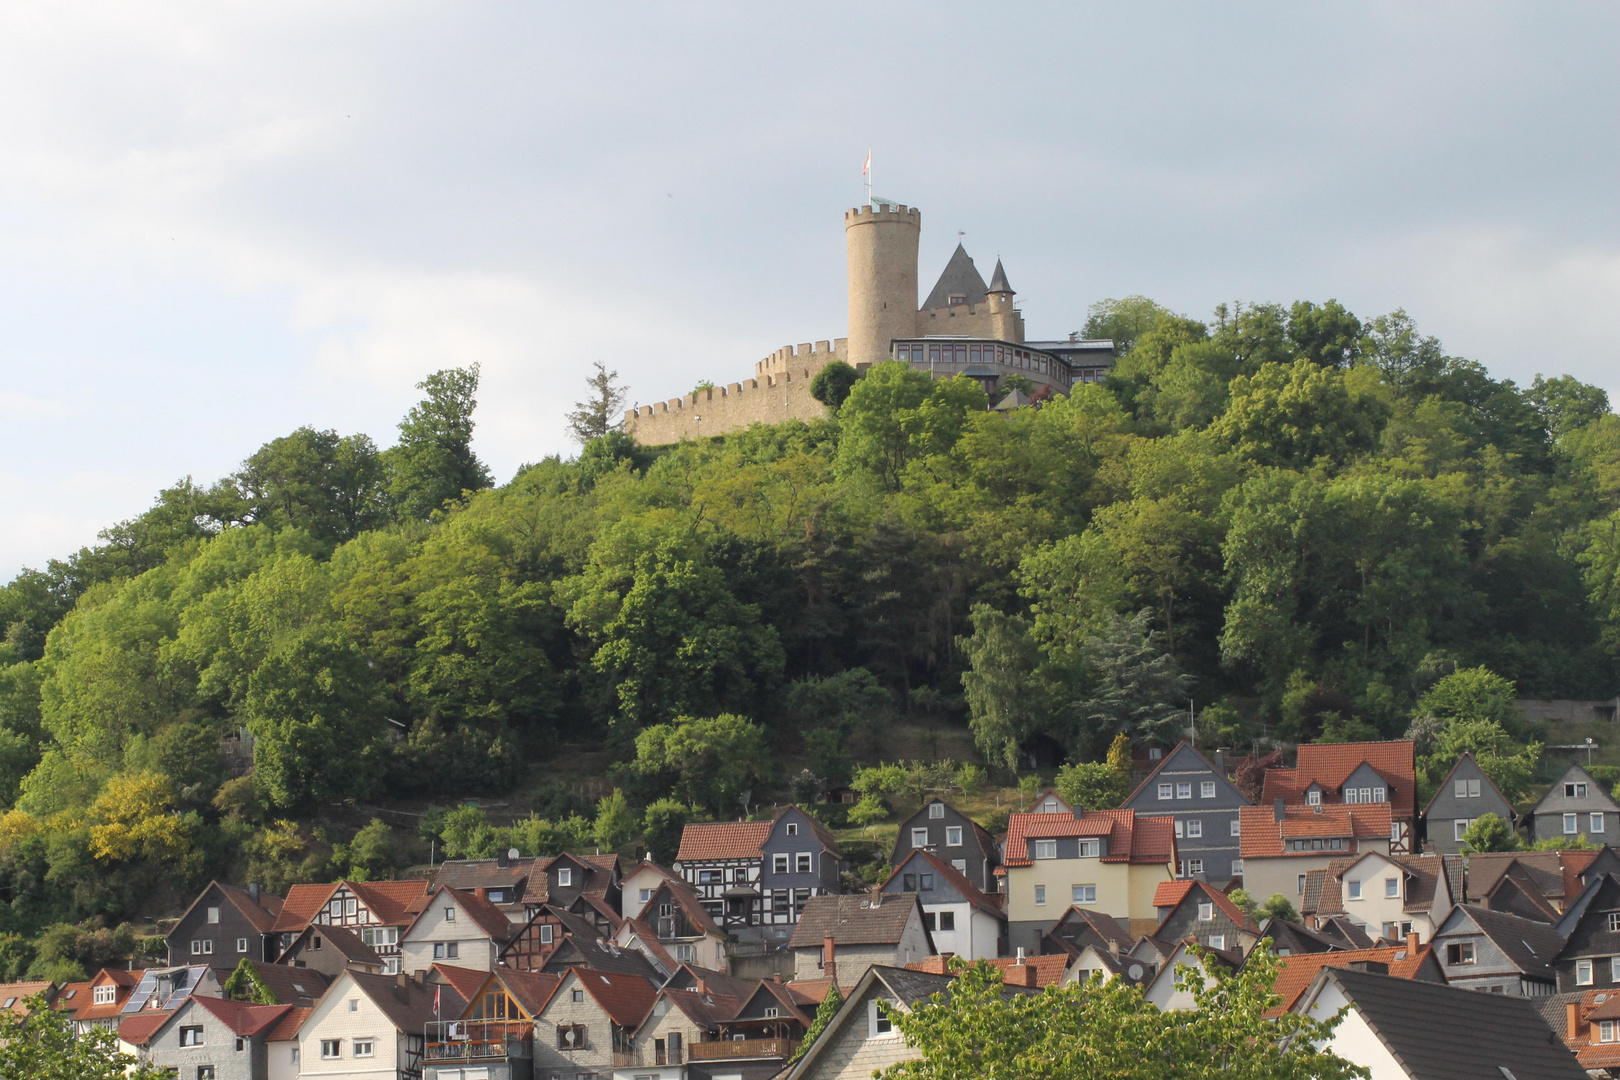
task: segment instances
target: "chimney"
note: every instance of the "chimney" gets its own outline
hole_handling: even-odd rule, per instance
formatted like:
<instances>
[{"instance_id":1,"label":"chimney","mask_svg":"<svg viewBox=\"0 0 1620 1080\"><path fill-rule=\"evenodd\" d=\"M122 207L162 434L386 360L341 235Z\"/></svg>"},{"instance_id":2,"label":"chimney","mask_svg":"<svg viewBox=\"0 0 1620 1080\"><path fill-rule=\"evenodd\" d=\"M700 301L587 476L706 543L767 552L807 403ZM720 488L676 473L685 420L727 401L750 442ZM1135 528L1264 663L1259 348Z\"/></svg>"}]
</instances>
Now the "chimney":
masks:
<instances>
[{"instance_id":1,"label":"chimney","mask_svg":"<svg viewBox=\"0 0 1620 1080\"><path fill-rule=\"evenodd\" d=\"M837 977L835 953L836 948L835 939L831 934L824 935L822 964L825 977L837 985Z\"/></svg>"},{"instance_id":2,"label":"chimney","mask_svg":"<svg viewBox=\"0 0 1620 1080\"><path fill-rule=\"evenodd\" d=\"M509 865L506 848L502 848L497 854L496 861L498 868L507 868Z\"/></svg>"},{"instance_id":3,"label":"chimney","mask_svg":"<svg viewBox=\"0 0 1620 1080\"><path fill-rule=\"evenodd\" d=\"M1566 1039L1572 1042L1578 1038L1579 1032L1579 1011L1578 1002L1569 1002L1566 1006Z\"/></svg>"},{"instance_id":4,"label":"chimney","mask_svg":"<svg viewBox=\"0 0 1620 1080\"><path fill-rule=\"evenodd\" d=\"M1388 974L1388 964L1381 961L1371 960L1359 960L1350 962L1344 966L1347 970L1386 975Z\"/></svg>"},{"instance_id":5,"label":"chimney","mask_svg":"<svg viewBox=\"0 0 1620 1080\"><path fill-rule=\"evenodd\" d=\"M427 977L430 970L426 968L420 968L415 974L415 978L417 985L424 988L427 984Z\"/></svg>"},{"instance_id":6,"label":"chimney","mask_svg":"<svg viewBox=\"0 0 1620 1080\"><path fill-rule=\"evenodd\" d=\"M1285 804L1283 798L1279 797L1274 800L1274 821L1279 822L1283 821L1285 817Z\"/></svg>"},{"instance_id":7,"label":"chimney","mask_svg":"<svg viewBox=\"0 0 1620 1080\"><path fill-rule=\"evenodd\" d=\"M396 984L398 988L403 989L408 985L409 975L402 970L396 973Z\"/></svg>"},{"instance_id":8,"label":"chimney","mask_svg":"<svg viewBox=\"0 0 1620 1080\"><path fill-rule=\"evenodd\" d=\"M1407 933L1406 940L1406 950L1408 958L1412 958L1417 955L1419 948L1419 936L1415 931Z\"/></svg>"},{"instance_id":9,"label":"chimney","mask_svg":"<svg viewBox=\"0 0 1620 1080\"><path fill-rule=\"evenodd\" d=\"M1016 964L1003 969L1003 979L1004 985L1034 988L1036 984L1036 973L1033 967L1025 962L1023 950L1019 949Z\"/></svg>"},{"instance_id":10,"label":"chimney","mask_svg":"<svg viewBox=\"0 0 1620 1080\"><path fill-rule=\"evenodd\" d=\"M249 882L246 887L247 894L253 902L258 903L260 898L260 887L257 883Z\"/></svg>"},{"instance_id":11,"label":"chimney","mask_svg":"<svg viewBox=\"0 0 1620 1080\"><path fill-rule=\"evenodd\" d=\"M1214 754L1213 765L1219 775L1224 778L1227 776L1226 767L1226 756L1227 752L1226 748L1218 748Z\"/></svg>"},{"instance_id":12,"label":"chimney","mask_svg":"<svg viewBox=\"0 0 1620 1080\"><path fill-rule=\"evenodd\" d=\"M488 892L486 887L478 887L473 890L473 892L477 899L487 903L489 899L488 896Z\"/></svg>"}]
</instances>

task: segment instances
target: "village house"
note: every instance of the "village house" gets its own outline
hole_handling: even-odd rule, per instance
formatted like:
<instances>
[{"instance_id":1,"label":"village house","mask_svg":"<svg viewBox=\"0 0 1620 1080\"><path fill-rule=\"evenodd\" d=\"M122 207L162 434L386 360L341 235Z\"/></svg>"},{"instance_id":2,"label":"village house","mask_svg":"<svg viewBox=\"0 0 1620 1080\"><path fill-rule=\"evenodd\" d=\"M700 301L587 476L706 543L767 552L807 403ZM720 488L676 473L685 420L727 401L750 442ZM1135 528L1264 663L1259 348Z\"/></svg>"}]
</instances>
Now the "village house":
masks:
<instances>
[{"instance_id":1,"label":"village house","mask_svg":"<svg viewBox=\"0 0 1620 1080\"><path fill-rule=\"evenodd\" d=\"M1506 823L1510 831L1516 827L1517 816L1511 804L1483 771L1471 751L1462 755L1439 785L1424 812L1425 836L1435 852L1448 855L1460 854L1464 834L1468 827L1487 813L1495 814Z\"/></svg>"},{"instance_id":2,"label":"village house","mask_svg":"<svg viewBox=\"0 0 1620 1080\"><path fill-rule=\"evenodd\" d=\"M658 993L652 981L643 976L595 971L575 966L562 973L559 985L535 1019L533 1046L535 1080L574 1080L588 1074L606 1075L619 1063L634 1063L634 1035L651 1011Z\"/></svg>"},{"instance_id":3,"label":"village house","mask_svg":"<svg viewBox=\"0 0 1620 1080\"><path fill-rule=\"evenodd\" d=\"M149 968L141 971L139 981L122 1008L125 1014L148 1010L158 1011L171 1009L190 996L221 997L226 976L211 967L199 965L168 968Z\"/></svg>"},{"instance_id":4,"label":"village house","mask_svg":"<svg viewBox=\"0 0 1620 1080\"><path fill-rule=\"evenodd\" d=\"M954 867L925 848L914 848L897 866L889 878L880 888L885 894L914 893L921 899L925 925L932 938L935 949L971 960L1000 957L1006 950L1006 917L998 897L984 893Z\"/></svg>"},{"instance_id":5,"label":"village house","mask_svg":"<svg viewBox=\"0 0 1620 1080\"><path fill-rule=\"evenodd\" d=\"M1185 740L1156 762L1154 768L1120 806L1142 814L1171 817L1174 821L1178 855L1177 876L1222 883L1242 875L1238 809L1251 803L1226 777L1223 756L1218 752L1219 762L1211 762Z\"/></svg>"},{"instance_id":6,"label":"village house","mask_svg":"<svg viewBox=\"0 0 1620 1080\"><path fill-rule=\"evenodd\" d=\"M467 892L440 886L432 892L400 939L400 968L408 975L437 963L485 971L492 970L515 929L502 911L487 901L478 891Z\"/></svg>"},{"instance_id":7,"label":"village house","mask_svg":"<svg viewBox=\"0 0 1620 1080\"><path fill-rule=\"evenodd\" d=\"M982 892L993 892L997 886L992 871L999 861L995 840L982 826L938 797L931 797L909 818L900 824L891 858L891 866L898 868L914 850L926 850L949 864Z\"/></svg>"},{"instance_id":8,"label":"village house","mask_svg":"<svg viewBox=\"0 0 1620 1080\"><path fill-rule=\"evenodd\" d=\"M139 975L134 972L112 968L102 968L85 985L81 998L72 1011L72 1017L76 1033L83 1034L95 1027L103 1027L116 1032L123 1007L128 1001L139 981Z\"/></svg>"},{"instance_id":9,"label":"village house","mask_svg":"<svg viewBox=\"0 0 1620 1080\"><path fill-rule=\"evenodd\" d=\"M1089 946L1094 946L1103 951L1123 956L1131 950L1136 940L1119 920L1090 908L1071 906L1058 920L1051 931L1042 938L1040 955L1063 954L1074 958Z\"/></svg>"},{"instance_id":10,"label":"village house","mask_svg":"<svg viewBox=\"0 0 1620 1080\"><path fill-rule=\"evenodd\" d=\"M283 952L278 965L319 972L330 981L350 966L375 974L385 973L384 961L373 948L362 941L357 930L337 926L311 925L298 935Z\"/></svg>"},{"instance_id":11,"label":"village house","mask_svg":"<svg viewBox=\"0 0 1620 1080\"><path fill-rule=\"evenodd\" d=\"M696 988L666 988L658 991L651 1009L631 1037L629 1051L616 1057L615 1075L631 1080L639 1076L658 1076L663 1080L683 1080L688 1060L695 1058L697 1046L718 1041L721 1021L735 1014L742 1004L739 999Z\"/></svg>"},{"instance_id":12,"label":"village house","mask_svg":"<svg viewBox=\"0 0 1620 1080\"><path fill-rule=\"evenodd\" d=\"M1598 876L1606 869L1620 870L1612 852L1606 850L1532 851L1475 854L1469 857L1466 887L1468 903L1551 923L1558 922L1569 903L1575 900L1585 887L1589 868Z\"/></svg>"},{"instance_id":13,"label":"village house","mask_svg":"<svg viewBox=\"0 0 1620 1080\"><path fill-rule=\"evenodd\" d=\"M1300 745L1294 768L1276 768L1265 771L1261 804L1274 807L1279 799L1288 808L1382 805L1388 809L1389 829L1387 850L1398 853L1417 852L1416 782L1414 744L1408 740L1378 742ZM1240 829L1252 819L1245 815ZM1245 882L1249 879L1245 855Z\"/></svg>"},{"instance_id":14,"label":"village house","mask_svg":"<svg viewBox=\"0 0 1620 1080\"><path fill-rule=\"evenodd\" d=\"M1595 988L1606 990L1620 988L1620 876L1605 874L1591 881L1554 928L1566 940L1563 947L1553 961L1559 993L1566 993Z\"/></svg>"},{"instance_id":15,"label":"village house","mask_svg":"<svg viewBox=\"0 0 1620 1080\"><path fill-rule=\"evenodd\" d=\"M1215 970L1235 971L1243 964L1243 955L1235 950L1217 950L1204 947L1201 956L1193 950L1192 943L1182 941L1151 976L1143 987L1143 998L1163 1012L1187 1011L1196 1007L1196 998L1190 986L1179 985L1183 980L1178 968L1183 966L1202 970L1204 987L1215 983Z\"/></svg>"},{"instance_id":16,"label":"village house","mask_svg":"<svg viewBox=\"0 0 1620 1080\"><path fill-rule=\"evenodd\" d=\"M1349 943L1335 935L1316 928L1307 927L1302 924L1272 917L1261 924L1261 937L1271 940L1272 951L1278 956L1368 947L1372 944L1370 939L1357 943Z\"/></svg>"},{"instance_id":17,"label":"village house","mask_svg":"<svg viewBox=\"0 0 1620 1080\"><path fill-rule=\"evenodd\" d=\"M561 976L497 969L466 988L465 1005L459 1012L447 1013L441 1008L439 1016L427 1024L422 1080L462 1080L479 1075L491 1080L522 1080L532 1076L537 1019L563 981Z\"/></svg>"},{"instance_id":18,"label":"village house","mask_svg":"<svg viewBox=\"0 0 1620 1080\"><path fill-rule=\"evenodd\" d=\"M409 975L377 975L351 970L339 975L299 1028L300 1076L355 1080L365 1077L390 1078L422 1075L427 1026L439 1016L460 1014L466 1005L453 986L427 981L427 970Z\"/></svg>"},{"instance_id":19,"label":"village house","mask_svg":"<svg viewBox=\"0 0 1620 1080\"><path fill-rule=\"evenodd\" d=\"M277 959L280 945L273 927L282 907L282 898L251 884L245 889L211 880L166 935L169 965L208 964L215 966L234 966L241 957L268 962Z\"/></svg>"},{"instance_id":20,"label":"village house","mask_svg":"<svg viewBox=\"0 0 1620 1080\"><path fill-rule=\"evenodd\" d=\"M715 1040L688 1044L687 1080L722 1080L740 1075L744 1080L765 1080L780 1072L797 1049L813 1019L817 1003L772 980L765 980L756 984L731 1016L720 1020ZM626 1075L621 1080L636 1080L636 1075Z\"/></svg>"},{"instance_id":21,"label":"village house","mask_svg":"<svg viewBox=\"0 0 1620 1080\"><path fill-rule=\"evenodd\" d=\"M583 895L616 911L620 903L621 871L617 855L576 855L567 853L541 858L522 857L511 851L490 859L446 860L435 869L431 887L447 887L470 893L482 889L486 900L505 914L516 926L526 923L541 906L549 905L567 908Z\"/></svg>"},{"instance_id":22,"label":"village house","mask_svg":"<svg viewBox=\"0 0 1620 1080\"><path fill-rule=\"evenodd\" d=\"M291 1006L262 1036L266 1052L267 1066L266 1080L298 1080L301 1072L299 1033L302 1025L313 1011L311 1007Z\"/></svg>"},{"instance_id":23,"label":"village house","mask_svg":"<svg viewBox=\"0 0 1620 1080\"><path fill-rule=\"evenodd\" d=\"M1194 880L1183 880L1160 884L1154 902L1162 920L1152 936L1162 941L1178 943L1193 941L1208 949L1231 952L1239 957L1245 956L1259 939L1259 927L1221 890L1205 882Z\"/></svg>"},{"instance_id":24,"label":"village house","mask_svg":"<svg viewBox=\"0 0 1620 1080\"><path fill-rule=\"evenodd\" d=\"M136 1058L186 1080L268 1080L269 1052L265 1037L267 1031L293 1007L285 1005L258 1005L220 998L189 997L155 1026L131 1027L127 1036L121 1031L121 1039L136 1048Z\"/></svg>"},{"instance_id":25,"label":"village house","mask_svg":"<svg viewBox=\"0 0 1620 1080\"><path fill-rule=\"evenodd\" d=\"M1449 913L1432 940L1448 983L1463 988L1513 996L1542 997L1557 991L1553 962L1566 943L1551 924L1470 905L1458 905Z\"/></svg>"},{"instance_id":26,"label":"village house","mask_svg":"<svg viewBox=\"0 0 1620 1080\"><path fill-rule=\"evenodd\" d=\"M613 941L602 937L592 922L571 912L548 906L540 909L523 929L507 944L498 961L500 966L527 971L560 973L569 968L582 967L613 973L635 974L651 979L659 979L657 969L644 951L633 948L622 948Z\"/></svg>"},{"instance_id":27,"label":"village house","mask_svg":"<svg viewBox=\"0 0 1620 1080\"><path fill-rule=\"evenodd\" d=\"M342 881L328 884L299 884L291 888L272 927L280 948L285 948L310 925L344 927L358 933L363 943L372 948L382 960L386 975L400 971L399 939L422 909L427 897L428 883L420 880L360 883Z\"/></svg>"},{"instance_id":28,"label":"village house","mask_svg":"<svg viewBox=\"0 0 1620 1080\"><path fill-rule=\"evenodd\" d=\"M1071 905L1095 909L1126 922L1132 933L1150 933L1159 923L1152 901L1159 882L1173 879L1177 857L1172 818L1144 817L1131 810L1077 811L1050 793L1037 800L1035 812L1014 814L1009 817L1003 865L996 873L1004 875L1009 947L1038 954L1042 939Z\"/></svg>"},{"instance_id":29,"label":"village house","mask_svg":"<svg viewBox=\"0 0 1620 1080\"><path fill-rule=\"evenodd\" d=\"M809 901L789 943L794 959L795 982L835 981L841 989L856 984L868 969L876 965L900 967L936 953L924 920L922 907L917 893L873 893L816 896Z\"/></svg>"},{"instance_id":30,"label":"village house","mask_svg":"<svg viewBox=\"0 0 1620 1080\"><path fill-rule=\"evenodd\" d=\"M1431 945L1420 945L1415 938L1401 944L1351 950L1296 954L1280 959L1279 970L1272 988L1281 1000L1266 1012L1266 1016L1278 1016L1294 1007L1324 968L1354 969L1384 973L1397 978L1444 983L1444 973Z\"/></svg>"},{"instance_id":31,"label":"village house","mask_svg":"<svg viewBox=\"0 0 1620 1080\"><path fill-rule=\"evenodd\" d=\"M317 970L278 964L266 964L250 962L257 983L274 997L276 1004L311 1006L324 994L334 977ZM216 969L216 975L223 986L235 972Z\"/></svg>"},{"instance_id":32,"label":"village house","mask_svg":"<svg viewBox=\"0 0 1620 1080\"><path fill-rule=\"evenodd\" d=\"M1556 839L1574 840L1580 836L1594 844L1605 844L1620 835L1620 808L1604 786L1578 765L1571 765L1530 811L1531 839L1537 842Z\"/></svg>"},{"instance_id":33,"label":"village house","mask_svg":"<svg viewBox=\"0 0 1620 1080\"><path fill-rule=\"evenodd\" d=\"M670 880L682 881L681 876L653 861L650 855L625 873L621 883L620 916L625 919L638 918L652 898L652 894L663 881Z\"/></svg>"},{"instance_id":34,"label":"village house","mask_svg":"<svg viewBox=\"0 0 1620 1080\"><path fill-rule=\"evenodd\" d=\"M1391 855L1369 852L1358 857L1332 860L1324 870L1312 870L1307 877L1305 895L1298 908L1308 925L1320 925L1340 915L1361 927L1370 938L1396 943L1415 933L1421 942L1429 940L1451 911L1463 882L1461 859L1455 856L1425 855Z\"/></svg>"},{"instance_id":35,"label":"village house","mask_svg":"<svg viewBox=\"0 0 1620 1080\"><path fill-rule=\"evenodd\" d=\"M1391 810L1388 802L1344 805L1305 804L1289 806L1280 797L1268 806L1245 807L1240 810L1245 891L1262 905L1274 895L1283 895L1297 908L1304 898L1308 873L1326 869L1331 862L1371 851L1386 854L1390 851Z\"/></svg>"},{"instance_id":36,"label":"village house","mask_svg":"<svg viewBox=\"0 0 1620 1080\"><path fill-rule=\"evenodd\" d=\"M663 879L649 891L649 900L634 923L651 931L653 938L675 963L689 963L721 971L728 970L727 937L715 923L689 886L677 879Z\"/></svg>"},{"instance_id":37,"label":"village house","mask_svg":"<svg viewBox=\"0 0 1620 1080\"><path fill-rule=\"evenodd\" d=\"M673 868L692 889L712 919L733 939L752 941L784 941L790 936L802 910L811 897L839 892L842 861L834 839L820 823L796 806L787 806L768 821L689 824L685 828Z\"/></svg>"}]
</instances>

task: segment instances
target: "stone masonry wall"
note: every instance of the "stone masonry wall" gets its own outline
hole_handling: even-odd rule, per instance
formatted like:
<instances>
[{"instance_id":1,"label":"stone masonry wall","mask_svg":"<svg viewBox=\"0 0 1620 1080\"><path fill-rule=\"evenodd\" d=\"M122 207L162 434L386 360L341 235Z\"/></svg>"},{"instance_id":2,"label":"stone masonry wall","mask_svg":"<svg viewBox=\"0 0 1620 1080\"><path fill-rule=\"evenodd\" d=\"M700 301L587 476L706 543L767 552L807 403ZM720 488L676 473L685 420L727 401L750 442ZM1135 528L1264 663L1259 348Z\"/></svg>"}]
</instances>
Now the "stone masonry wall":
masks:
<instances>
[{"instance_id":1,"label":"stone masonry wall","mask_svg":"<svg viewBox=\"0 0 1620 1080\"><path fill-rule=\"evenodd\" d=\"M665 445L689 439L717 436L746 428L754 423L775 424L790 420L809 420L827 416L826 408L810 394L811 379L832 359L839 358L839 351L824 341L813 346L808 343L781 349L756 365L762 376L627 411L623 430L641 445Z\"/></svg>"}]
</instances>

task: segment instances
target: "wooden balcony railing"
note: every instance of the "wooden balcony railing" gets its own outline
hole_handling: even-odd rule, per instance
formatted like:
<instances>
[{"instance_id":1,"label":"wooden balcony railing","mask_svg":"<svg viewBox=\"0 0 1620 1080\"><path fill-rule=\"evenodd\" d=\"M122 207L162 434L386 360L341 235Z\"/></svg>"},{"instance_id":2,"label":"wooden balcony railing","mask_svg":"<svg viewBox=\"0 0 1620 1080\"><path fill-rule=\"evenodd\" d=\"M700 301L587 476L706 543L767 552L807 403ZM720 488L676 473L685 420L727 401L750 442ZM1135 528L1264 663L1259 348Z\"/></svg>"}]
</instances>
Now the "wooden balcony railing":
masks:
<instances>
[{"instance_id":1,"label":"wooden balcony railing","mask_svg":"<svg viewBox=\"0 0 1620 1080\"><path fill-rule=\"evenodd\" d=\"M798 1040L772 1038L716 1041L688 1044L686 1048L689 1059L694 1062L761 1058L772 1058L785 1059L793 1054L798 1045Z\"/></svg>"},{"instance_id":2,"label":"wooden balcony railing","mask_svg":"<svg viewBox=\"0 0 1620 1080\"><path fill-rule=\"evenodd\" d=\"M489 1020L437 1021L429 1023L426 1035L425 1056L430 1061L455 1061L496 1060L514 1056L526 1058L530 1055L529 1043L534 1026L528 1022Z\"/></svg>"}]
</instances>

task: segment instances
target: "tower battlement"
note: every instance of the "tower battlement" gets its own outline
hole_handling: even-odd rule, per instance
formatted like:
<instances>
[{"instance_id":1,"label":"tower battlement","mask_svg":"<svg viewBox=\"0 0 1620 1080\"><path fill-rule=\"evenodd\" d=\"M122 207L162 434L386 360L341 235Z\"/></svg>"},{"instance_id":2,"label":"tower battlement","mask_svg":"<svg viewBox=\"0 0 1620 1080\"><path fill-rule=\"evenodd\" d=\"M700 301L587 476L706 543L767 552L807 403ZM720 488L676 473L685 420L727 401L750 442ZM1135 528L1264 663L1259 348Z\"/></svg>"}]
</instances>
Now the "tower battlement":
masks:
<instances>
[{"instance_id":1,"label":"tower battlement","mask_svg":"<svg viewBox=\"0 0 1620 1080\"><path fill-rule=\"evenodd\" d=\"M885 204L878 206L867 204L846 210L845 217L846 228L853 224L861 223L858 219L864 218L868 222L890 218L898 220L902 218L909 219L920 228L920 209L902 204Z\"/></svg>"},{"instance_id":2,"label":"tower battlement","mask_svg":"<svg viewBox=\"0 0 1620 1080\"><path fill-rule=\"evenodd\" d=\"M784 346L756 363L756 375L763 376L791 371L796 369L809 371L812 375L833 360L847 360L847 338L841 338L830 341L826 340L792 346Z\"/></svg>"}]
</instances>

